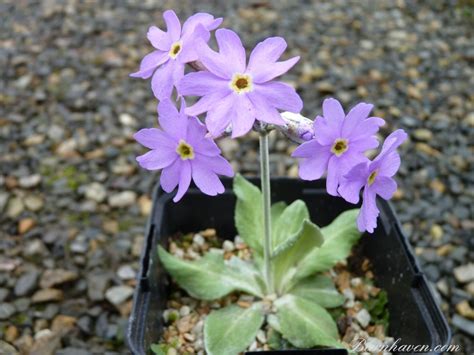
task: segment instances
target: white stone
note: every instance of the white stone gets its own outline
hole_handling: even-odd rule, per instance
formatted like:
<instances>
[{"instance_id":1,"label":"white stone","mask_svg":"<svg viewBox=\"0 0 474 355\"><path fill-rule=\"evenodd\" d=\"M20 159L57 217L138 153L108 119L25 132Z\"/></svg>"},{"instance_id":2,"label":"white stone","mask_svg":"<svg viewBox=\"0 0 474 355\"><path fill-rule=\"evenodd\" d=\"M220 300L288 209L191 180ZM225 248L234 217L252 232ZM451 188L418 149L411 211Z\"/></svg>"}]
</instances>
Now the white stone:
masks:
<instances>
[{"instance_id":1,"label":"white stone","mask_svg":"<svg viewBox=\"0 0 474 355\"><path fill-rule=\"evenodd\" d=\"M137 124L137 120L131 115L127 113L123 113L119 115L119 120L122 125L131 127L135 127Z\"/></svg>"},{"instance_id":2,"label":"white stone","mask_svg":"<svg viewBox=\"0 0 474 355\"><path fill-rule=\"evenodd\" d=\"M179 311L180 315L180 316L184 317L190 314L190 307L185 305L186 306L182 306Z\"/></svg>"},{"instance_id":3,"label":"white stone","mask_svg":"<svg viewBox=\"0 0 474 355\"><path fill-rule=\"evenodd\" d=\"M266 344L267 341L265 332L261 329L257 332L257 333L256 337L258 341L262 344Z\"/></svg>"},{"instance_id":4,"label":"white stone","mask_svg":"<svg viewBox=\"0 0 474 355\"><path fill-rule=\"evenodd\" d=\"M119 305L121 304L131 297L134 291L132 287L124 285L120 285L122 286L114 286L108 289L106 292L105 296L107 300L111 303L115 305Z\"/></svg>"},{"instance_id":5,"label":"white stone","mask_svg":"<svg viewBox=\"0 0 474 355\"><path fill-rule=\"evenodd\" d=\"M366 328L370 322L371 318L370 314L369 313L366 309L361 309L356 315L355 317L359 324L364 328Z\"/></svg>"},{"instance_id":6,"label":"white stone","mask_svg":"<svg viewBox=\"0 0 474 355\"><path fill-rule=\"evenodd\" d=\"M116 208L127 207L133 205L136 201L137 196L135 192L131 191L124 191L110 196L108 200L109 205L112 207L118 207Z\"/></svg>"},{"instance_id":7,"label":"white stone","mask_svg":"<svg viewBox=\"0 0 474 355\"><path fill-rule=\"evenodd\" d=\"M457 281L461 283L467 283L471 281L474 281L474 263L468 263L470 264L463 265L455 268L454 271L454 275Z\"/></svg>"},{"instance_id":8,"label":"white stone","mask_svg":"<svg viewBox=\"0 0 474 355\"><path fill-rule=\"evenodd\" d=\"M84 194L87 199L92 200L98 203L100 203L104 201L106 197L107 193L105 187L101 184L97 182L93 182L93 183L86 185L84 190Z\"/></svg>"},{"instance_id":9,"label":"white stone","mask_svg":"<svg viewBox=\"0 0 474 355\"><path fill-rule=\"evenodd\" d=\"M130 280L135 278L136 277L136 273L134 269L129 265L122 265L117 271L117 275L123 280Z\"/></svg>"},{"instance_id":10,"label":"white stone","mask_svg":"<svg viewBox=\"0 0 474 355\"><path fill-rule=\"evenodd\" d=\"M23 188L29 188L36 187L41 181L41 175L37 174L33 174L35 175L25 176L20 178L19 181L19 185Z\"/></svg>"},{"instance_id":11,"label":"white stone","mask_svg":"<svg viewBox=\"0 0 474 355\"><path fill-rule=\"evenodd\" d=\"M195 234L193 238L193 243L197 245L198 246L203 246L205 244L205 240L203 236L199 234Z\"/></svg>"},{"instance_id":12,"label":"white stone","mask_svg":"<svg viewBox=\"0 0 474 355\"><path fill-rule=\"evenodd\" d=\"M223 244L223 250L227 252L230 252L234 250L235 248L234 244L233 242L229 240L225 240Z\"/></svg>"}]
</instances>

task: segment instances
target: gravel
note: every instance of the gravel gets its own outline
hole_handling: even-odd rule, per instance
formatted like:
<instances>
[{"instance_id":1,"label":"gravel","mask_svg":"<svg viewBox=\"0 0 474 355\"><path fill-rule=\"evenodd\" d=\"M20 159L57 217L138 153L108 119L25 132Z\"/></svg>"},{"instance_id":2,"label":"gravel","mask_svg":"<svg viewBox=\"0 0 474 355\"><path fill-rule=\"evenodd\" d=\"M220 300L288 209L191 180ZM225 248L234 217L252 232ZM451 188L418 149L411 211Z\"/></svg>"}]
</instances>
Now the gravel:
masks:
<instances>
[{"instance_id":1,"label":"gravel","mask_svg":"<svg viewBox=\"0 0 474 355\"><path fill-rule=\"evenodd\" d=\"M116 307L103 299L109 287L120 287L129 294L136 284L131 271L136 271L143 241L146 217L150 212L150 197L157 175L137 168L135 157L145 151L131 137L136 129L156 125L156 103L151 94L149 81L129 78L129 73L137 70L141 58L152 49L145 36L150 24L162 25L163 3L150 1L89 2L52 0L32 2L5 0L0 5L0 71L0 251L0 330L11 327L7 343L4 331L0 335L0 351L27 353L41 346L41 339L48 339L58 353L127 353L123 330L130 311L130 294ZM281 35L289 42L286 56L301 55L301 60L283 80L295 86L305 102L304 115L312 118L321 113L321 101L330 95L339 99L347 109L361 100L375 104L374 114L387 120L381 136L401 127L410 134L410 141L401 148L402 162L393 206L428 278L440 291L443 308L454 330L453 344L459 344L465 353L474 353L469 307L473 306L474 214L474 103L472 91L474 85L472 7L469 2L438 1L424 2L382 0L377 2L341 1L276 2L245 0L193 2L172 0L165 3L183 18L201 10L226 18L223 26L237 30L248 49L267 36ZM258 137L253 134L238 140L225 139L219 142L224 154L242 174L257 174ZM297 176L297 162L288 155L295 147L280 136L270 134L272 175ZM62 270L78 274L67 281L41 285L25 277L32 269L43 275L46 270ZM72 333L54 333L53 320L61 314L87 320L65 328ZM225 245L229 252L239 245Z\"/></svg>"}]
</instances>

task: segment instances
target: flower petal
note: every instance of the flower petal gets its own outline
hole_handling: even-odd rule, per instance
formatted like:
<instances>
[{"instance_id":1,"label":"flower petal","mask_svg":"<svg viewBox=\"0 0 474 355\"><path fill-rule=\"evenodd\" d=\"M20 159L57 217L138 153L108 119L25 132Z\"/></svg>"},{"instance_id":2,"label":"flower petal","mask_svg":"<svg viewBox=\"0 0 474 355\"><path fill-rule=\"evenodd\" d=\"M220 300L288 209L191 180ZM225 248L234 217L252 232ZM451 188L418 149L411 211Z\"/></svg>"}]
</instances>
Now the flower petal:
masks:
<instances>
[{"instance_id":1,"label":"flower petal","mask_svg":"<svg viewBox=\"0 0 474 355\"><path fill-rule=\"evenodd\" d=\"M339 196L338 191L338 187L342 180L344 175L355 165L368 160L364 155L351 152L349 151L338 157L334 155L330 158L328 166L327 181L327 189L328 193L334 196Z\"/></svg>"},{"instance_id":2,"label":"flower petal","mask_svg":"<svg viewBox=\"0 0 474 355\"><path fill-rule=\"evenodd\" d=\"M228 84L228 80L225 80L217 76L210 72L204 71L194 72L186 74L180 81L177 86L177 89L180 95L186 96L188 95L199 96L203 96L211 94L217 90L222 90L226 91L231 92Z\"/></svg>"},{"instance_id":3,"label":"flower petal","mask_svg":"<svg viewBox=\"0 0 474 355\"><path fill-rule=\"evenodd\" d=\"M329 159L330 158L330 154L326 152L321 153L316 155L310 158L302 159L299 164L299 176L304 180L315 180L320 179L325 172L327 168Z\"/></svg>"},{"instance_id":4,"label":"flower petal","mask_svg":"<svg viewBox=\"0 0 474 355\"><path fill-rule=\"evenodd\" d=\"M235 114L233 108L235 101L235 97L233 94L229 94L225 97L221 98L218 105L214 105L208 112L205 121L207 127L209 131L213 137L218 137L229 125L232 119Z\"/></svg>"},{"instance_id":5,"label":"flower petal","mask_svg":"<svg viewBox=\"0 0 474 355\"><path fill-rule=\"evenodd\" d=\"M177 109L173 102L169 99L166 99L159 102L158 107L158 116L159 123L162 129L177 141L181 139L186 140L186 136L188 121L187 116L179 114Z\"/></svg>"},{"instance_id":6,"label":"flower petal","mask_svg":"<svg viewBox=\"0 0 474 355\"><path fill-rule=\"evenodd\" d=\"M166 147L161 147L163 148L151 150L143 155L137 157L136 159L142 168L149 170L156 170L161 169L170 165L176 160L178 156L176 152L171 149Z\"/></svg>"},{"instance_id":7,"label":"flower petal","mask_svg":"<svg viewBox=\"0 0 474 355\"><path fill-rule=\"evenodd\" d=\"M321 116L317 116L314 121L313 125L314 129L314 136L318 141L321 145L328 145L332 146L337 138L340 138L339 129L338 125L330 124L328 123L329 119Z\"/></svg>"},{"instance_id":8,"label":"flower petal","mask_svg":"<svg viewBox=\"0 0 474 355\"><path fill-rule=\"evenodd\" d=\"M378 175L383 176L392 177L398 170L400 166L401 162L400 155L396 152L391 152L389 155L385 155L384 159L379 160L370 166L374 168L379 170Z\"/></svg>"},{"instance_id":9,"label":"flower petal","mask_svg":"<svg viewBox=\"0 0 474 355\"><path fill-rule=\"evenodd\" d=\"M161 173L160 180L160 185L163 189L165 191L169 193L175 189L179 182L182 165L182 159L177 159L169 166L164 168Z\"/></svg>"},{"instance_id":10,"label":"flower petal","mask_svg":"<svg viewBox=\"0 0 474 355\"><path fill-rule=\"evenodd\" d=\"M391 198L397 189L397 185L394 179L384 176L376 176L375 180L371 186L371 187L375 193L382 197L383 199L388 200Z\"/></svg>"},{"instance_id":11,"label":"flower petal","mask_svg":"<svg viewBox=\"0 0 474 355\"><path fill-rule=\"evenodd\" d=\"M302 143L301 145L296 148L292 154L292 157L303 158L312 158L319 155L329 153L329 149L326 147L321 145L317 140L314 139L307 142Z\"/></svg>"},{"instance_id":12,"label":"flower petal","mask_svg":"<svg viewBox=\"0 0 474 355\"><path fill-rule=\"evenodd\" d=\"M193 105L185 109L186 114L191 116L195 116L200 114L214 109L218 106L222 106L222 100L231 95L229 90L218 90L204 96L197 102ZM220 105L216 105L217 102Z\"/></svg>"},{"instance_id":13,"label":"flower petal","mask_svg":"<svg viewBox=\"0 0 474 355\"><path fill-rule=\"evenodd\" d=\"M258 73L255 69L252 73L255 83L264 83L276 78L286 73L299 61L300 57L296 56L285 61L269 64L266 66L262 66L258 69Z\"/></svg>"},{"instance_id":14,"label":"flower petal","mask_svg":"<svg viewBox=\"0 0 474 355\"><path fill-rule=\"evenodd\" d=\"M173 10L168 10L163 13L163 17L167 26L167 32L173 42L175 42L179 40L181 35L181 25L179 20L176 14Z\"/></svg>"},{"instance_id":15,"label":"flower petal","mask_svg":"<svg viewBox=\"0 0 474 355\"><path fill-rule=\"evenodd\" d=\"M221 18L215 18L211 15L207 13L196 13L188 18L184 23L182 30L183 38L189 35L193 32L195 28L198 24L202 24L209 32L217 28L222 23L223 19Z\"/></svg>"},{"instance_id":16,"label":"flower petal","mask_svg":"<svg viewBox=\"0 0 474 355\"><path fill-rule=\"evenodd\" d=\"M379 146L379 142L376 136L369 136L362 139L358 139L354 141L354 140L350 139L348 145L350 150L356 152L364 152L370 149L374 149L378 147Z\"/></svg>"},{"instance_id":17,"label":"flower petal","mask_svg":"<svg viewBox=\"0 0 474 355\"><path fill-rule=\"evenodd\" d=\"M224 192L224 187L218 177L216 173L211 170L207 165L207 160L204 158L195 158L192 162L192 176L193 180L198 188L204 193L208 195L213 196Z\"/></svg>"},{"instance_id":18,"label":"flower petal","mask_svg":"<svg viewBox=\"0 0 474 355\"><path fill-rule=\"evenodd\" d=\"M195 152L207 156L215 156L221 153L219 148L212 138L206 137L207 133L207 130L204 124L203 124L195 117L190 117L188 126L187 131L187 141L193 148Z\"/></svg>"},{"instance_id":19,"label":"flower petal","mask_svg":"<svg viewBox=\"0 0 474 355\"><path fill-rule=\"evenodd\" d=\"M358 228L360 232L367 231L372 234L377 225L377 218L379 214L379 211L376 204L376 194L369 188L365 188L363 195L363 202L358 216L357 221Z\"/></svg>"},{"instance_id":20,"label":"flower petal","mask_svg":"<svg viewBox=\"0 0 474 355\"><path fill-rule=\"evenodd\" d=\"M235 103L233 109L234 113L232 120L232 138L243 136L251 130L255 121L255 111L253 105L245 93L244 95L234 94L235 99Z\"/></svg>"},{"instance_id":21,"label":"flower petal","mask_svg":"<svg viewBox=\"0 0 474 355\"><path fill-rule=\"evenodd\" d=\"M373 108L372 104L363 103L359 103L351 109L345 118L342 127L341 135L344 137L349 137L353 130L357 126L367 118L370 112Z\"/></svg>"},{"instance_id":22,"label":"flower petal","mask_svg":"<svg viewBox=\"0 0 474 355\"><path fill-rule=\"evenodd\" d=\"M326 119L328 124L334 127L339 127L339 137L341 133L340 130L345 117L345 113L339 101L333 98L329 98L324 100L323 105L323 115Z\"/></svg>"},{"instance_id":23,"label":"flower petal","mask_svg":"<svg viewBox=\"0 0 474 355\"><path fill-rule=\"evenodd\" d=\"M371 136L378 132L380 126L384 126L385 122L384 120L378 117L369 117L361 122L353 128L350 136L351 140L363 140L370 136Z\"/></svg>"},{"instance_id":24,"label":"flower petal","mask_svg":"<svg viewBox=\"0 0 474 355\"><path fill-rule=\"evenodd\" d=\"M338 193L347 201L354 204L358 204L359 200L360 191L367 181L369 175L367 162L363 162L356 165L346 173L340 181L340 185L338 189Z\"/></svg>"},{"instance_id":25,"label":"flower petal","mask_svg":"<svg viewBox=\"0 0 474 355\"><path fill-rule=\"evenodd\" d=\"M156 68L166 62L169 58L168 53L157 50L146 55L142 60L140 64L140 69L136 72L129 75L132 77L138 77L144 79L148 79L153 73Z\"/></svg>"},{"instance_id":26,"label":"flower petal","mask_svg":"<svg viewBox=\"0 0 474 355\"><path fill-rule=\"evenodd\" d=\"M261 94L257 91L252 91L247 94L249 99L252 103L254 112L256 119L270 124L281 125L285 125L285 122L276 108L268 102L268 100Z\"/></svg>"},{"instance_id":27,"label":"flower petal","mask_svg":"<svg viewBox=\"0 0 474 355\"><path fill-rule=\"evenodd\" d=\"M203 39L199 38L196 41L196 50L198 54L199 60L204 66L207 70L220 77L226 79L230 80L234 73L232 65L229 65L230 59L223 56L216 52L211 49Z\"/></svg>"},{"instance_id":28,"label":"flower petal","mask_svg":"<svg viewBox=\"0 0 474 355\"><path fill-rule=\"evenodd\" d=\"M142 145L150 149L159 149L164 146L175 150L176 145L176 141L172 140L174 139L161 130L157 128L146 128L140 130L134 134L134 138Z\"/></svg>"},{"instance_id":29,"label":"flower petal","mask_svg":"<svg viewBox=\"0 0 474 355\"><path fill-rule=\"evenodd\" d=\"M232 71L242 73L245 71L246 65L246 55L245 50L239 37L235 32L228 29L218 29L215 33L216 38L219 48L219 52L222 57L226 60L226 66L231 68Z\"/></svg>"},{"instance_id":30,"label":"flower petal","mask_svg":"<svg viewBox=\"0 0 474 355\"><path fill-rule=\"evenodd\" d=\"M334 155L332 155L329 160L328 165L327 175L326 182L326 188L328 193L333 196L339 196L337 191L341 177L340 160Z\"/></svg>"},{"instance_id":31,"label":"flower petal","mask_svg":"<svg viewBox=\"0 0 474 355\"><path fill-rule=\"evenodd\" d=\"M274 63L278 60L285 50L287 46L286 41L281 37L270 37L261 42L257 44L251 53L247 70L252 73L258 73L261 67L269 64Z\"/></svg>"},{"instance_id":32,"label":"flower petal","mask_svg":"<svg viewBox=\"0 0 474 355\"><path fill-rule=\"evenodd\" d=\"M151 84L154 95L158 100L161 100L170 98L172 93L173 87L173 78L175 69L176 61L170 60L163 65L154 72L152 79Z\"/></svg>"},{"instance_id":33,"label":"flower petal","mask_svg":"<svg viewBox=\"0 0 474 355\"><path fill-rule=\"evenodd\" d=\"M210 157L206 157L206 163L209 168L217 174L222 175L229 177L230 177L234 176L234 172L231 164L223 157L219 155L218 156Z\"/></svg>"},{"instance_id":34,"label":"flower petal","mask_svg":"<svg viewBox=\"0 0 474 355\"><path fill-rule=\"evenodd\" d=\"M173 199L174 202L178 202L181 199L188 189L190 185L191 181L191 165L189 161L181 161L180 177L179 180L178 190L176 195Z\"/></svg>"},{"instance_id":35,"label":"flower petal","mask_svg":"<svg viewBox=\"0 0 474 355\"><path fill-rule=\"evenodd\" d=\"M382 149L378 156L373 160L373 164L379 161L384 159L385 156L390 154L396 150L407 138L408 137L404 130L400 129L398 129L390 134L385 140L383 144Z\"/></svg>"},{"instance_id":36,"label":"flower petal","mask_svg":"<svg viewBox=\"0 0 474 355\"><path fill-rule=\"evenodd\" d=\"M281 62L276 62L284 51L287 45L284 39L280 37L271 37L257 44L250 56L249 63L247 70L253 77L255 83L263 83L273 79L285 73L298 62L299 57L295 57Z\"/></svg>"},{"instance_id":37,"label":"flower petal","mask_svg":"<svg viewBox=\"0 0 474 355\"><path fill-rule=\"evenodd\" d=\"M296 92L294 88L287 84L280 82L269 82L271 83L259 84L255 85L255 92L258 92L258 94L263 95L269 104L276 108L284 111L288 111L296 113L300 112L303 106L303 102L299 96Z\"/></svg>"},{"instance_id":38,"label":"flower petal","mask_svg":"<svg viewBox=\"0 0 474 355\"><path fill-rule=\"evenodd\" d=\"M164 51L165 51L167 54L170 49L173 42L171 36L167 33L161 30L157 27L156 26L152 26L148 28L147 36L148 40L149 40L153 47L154 47L159 50Z\"/></svg>"}]
</instances>

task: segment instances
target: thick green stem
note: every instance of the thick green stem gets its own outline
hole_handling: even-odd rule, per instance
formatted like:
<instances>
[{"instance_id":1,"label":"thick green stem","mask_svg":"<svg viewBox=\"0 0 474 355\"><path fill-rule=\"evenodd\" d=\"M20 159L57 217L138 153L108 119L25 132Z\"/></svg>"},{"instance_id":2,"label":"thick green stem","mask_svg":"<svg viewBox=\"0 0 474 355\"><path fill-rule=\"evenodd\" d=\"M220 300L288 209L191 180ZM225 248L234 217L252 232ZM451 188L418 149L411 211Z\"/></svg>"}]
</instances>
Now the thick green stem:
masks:
<instances>
[{"instance_id":1,"label":"thick green stem","mask_svg":"<svg viewBox=\"0 0 474 355\"><path fill-rule=\"evenodd\" d=\"M264 222L264 271L269 293L274 294L273 274L271 258L272 243L271 234L271 203L270 180L269 158L268 137L268 132L262 130L260 133L260 167L262 198Z\"/></svg>"}]
</instances>

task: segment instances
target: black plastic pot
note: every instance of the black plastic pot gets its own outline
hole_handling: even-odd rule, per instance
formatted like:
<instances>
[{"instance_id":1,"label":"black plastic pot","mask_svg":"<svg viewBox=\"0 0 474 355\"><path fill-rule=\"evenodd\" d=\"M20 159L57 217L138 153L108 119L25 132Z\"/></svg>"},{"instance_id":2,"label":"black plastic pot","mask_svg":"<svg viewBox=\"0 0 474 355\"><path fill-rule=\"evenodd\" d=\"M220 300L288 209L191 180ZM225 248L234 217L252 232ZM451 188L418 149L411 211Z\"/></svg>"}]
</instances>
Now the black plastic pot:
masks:
<instances>
[{"instance_id":1,"label":"black plastic pot","mask_svg":"<svg viewBox=\"0 0 474 355\"><path fill-rule=\"evenodd\" d=\"M157 251L158 243L166 246L168 237L177 232L195 232L208 228L215 228L219 236L231 238L236 234L233 218L234 214L235 198L231 189L232 179L224 179L226 190L224 194L214 197L206 196L195 188L191 188L182 200L176 204L171 201L173 195L165 193L157 186L153 198L154 204L147 228L146 240L142 254L138 284L135 290L133 307L127 331L127 340L133 354L149 354L150 344L159 341L163 326L162 313L166 304L168 279L158 260ZM379 199L377 202L380 212L378 227L373 235L364 235L359 244L359 252L368 257L371 262L377 286L385 290L388 295L390 318L389 334L396 339L401 338L400 344L429 345L433 350L436 345L449 345L451 338L450 329L434 298L426 279L420 269L407 240L391 207L386 201ZM321 226L327 225L343 211L355 207L341 199L327 194L324 181L310 182L286 178L272 179L272 202L283 201L290 203L296 199L301 199L306 202L313 222ZM311 350L284 352L286 354L341 354L341 350L333 351ZM255 179L251 182L258 184L259 180ZM433 351L429 354L437 354Z\"/></svg>"}]
</instances>

